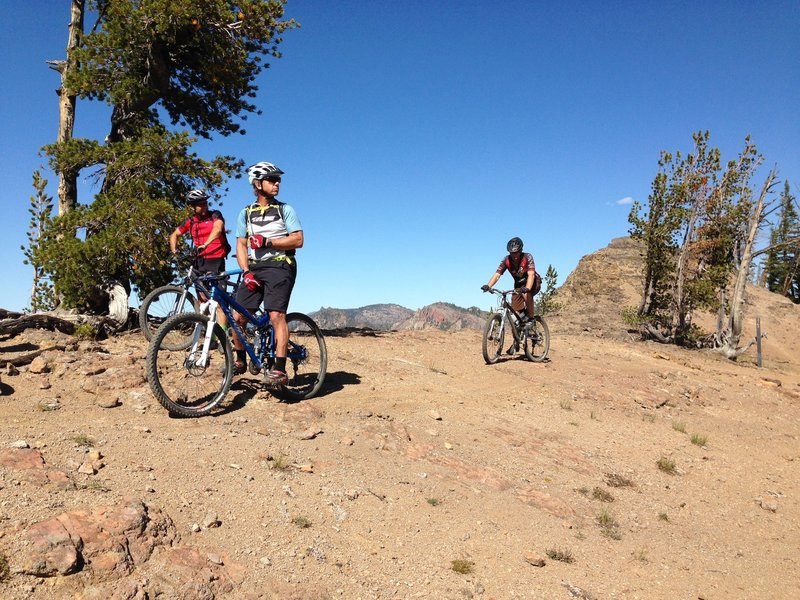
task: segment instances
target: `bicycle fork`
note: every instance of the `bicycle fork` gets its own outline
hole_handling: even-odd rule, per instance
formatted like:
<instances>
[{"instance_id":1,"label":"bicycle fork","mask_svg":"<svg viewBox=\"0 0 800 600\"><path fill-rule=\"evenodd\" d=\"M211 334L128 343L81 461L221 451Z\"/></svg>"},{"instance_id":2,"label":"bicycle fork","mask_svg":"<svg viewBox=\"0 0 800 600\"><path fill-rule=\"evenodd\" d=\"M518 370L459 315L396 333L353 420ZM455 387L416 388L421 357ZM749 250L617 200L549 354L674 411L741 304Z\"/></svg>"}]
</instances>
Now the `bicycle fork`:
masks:
<instances>
[{"instance_id":1,"label":"bicycle fork","mask_svg":"<svg viewBox=\"0 0 800 600\"><path fill-rule=\"evenodd\" d=\"M209 352L216 320L218 301L217 303L213 298L201 304L200 313L209 312L209 320L202 339L201 336L202 327L196 327L193 333L193 338L190 352L186 360L187 367L195 367L204 368L208 366Z\"/></svg>"}]
</instances>

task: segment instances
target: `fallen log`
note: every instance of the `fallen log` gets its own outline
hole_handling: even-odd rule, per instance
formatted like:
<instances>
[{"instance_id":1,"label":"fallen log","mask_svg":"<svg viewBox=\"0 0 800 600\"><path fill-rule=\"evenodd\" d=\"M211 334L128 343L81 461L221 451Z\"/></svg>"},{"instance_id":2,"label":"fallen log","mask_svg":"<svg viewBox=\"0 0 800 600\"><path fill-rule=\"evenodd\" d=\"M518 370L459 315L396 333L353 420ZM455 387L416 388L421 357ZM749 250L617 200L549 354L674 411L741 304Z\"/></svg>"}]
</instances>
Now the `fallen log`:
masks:
<instances>
[{"instance_id":1,"label":"fallen log","mask_svg":"<svg viewBox=\"0 0 800 600\"><path fill-rule=\"evenodd\" d=\"M0 308L0 335L14 336L27 329L35 328L39 329L56 330L69 335L74 334L78 325L89 324L99 334L116 331L120 324L108 316L97 316L81 314L57 313L29 313L25 314L13 313ZM3 318L2 314L7 314L10 318Z\"/></svg>"}]
</instances>

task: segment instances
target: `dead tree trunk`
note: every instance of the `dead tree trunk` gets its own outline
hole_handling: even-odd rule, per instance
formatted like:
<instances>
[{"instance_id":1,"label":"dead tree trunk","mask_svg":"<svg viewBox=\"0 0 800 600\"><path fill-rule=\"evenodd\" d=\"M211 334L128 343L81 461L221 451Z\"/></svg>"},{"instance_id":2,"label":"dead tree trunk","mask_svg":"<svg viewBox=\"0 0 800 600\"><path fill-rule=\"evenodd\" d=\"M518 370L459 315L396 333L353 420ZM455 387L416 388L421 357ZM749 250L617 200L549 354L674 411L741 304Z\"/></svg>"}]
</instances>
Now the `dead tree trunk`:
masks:
<instances>
[{"instance_id":1,"label":"dead tree trunk","mask_svg":"<svg viewBox=\"0 0 800 600\"><path fill-rule=\"evenodd\" d=\"M72 139L74 127L76 107L76 95L69 90L66 81L67 76L76 65L74 56L74 52L80 42L80 38L83 32L84 0L71 0L71 16L68 31L68 40L66 54L66 60L53 64L61 72L61 87L59 91L59 126L57 138L57 143L61 144ZM77 205L77 178L78 174L75 169L65 168L59 174L58 198L59 202L59 215L63 215Z\"/></svg>"},{"instance_id":2,"label":"dead tree trunk","mask_svg":"<svg viewBox=\"0 0 800 600\"><path fill-rule=\"evenodd\" d=\"M686 318L687 314L685 292L685 284L687 276L686 271L690 253L690 248L694 238L694 233L695 227L698 217L700 200L701 196L698 194L695 198L681 248L678 255L676 268L675 281L673 288L673 313L672 317L673 333L679 337L686 328Z\"/></svg>"},{"instance_id":3,"label":"dead tree trunk","mask_svg":"<svg viewBox=\"0 0 800 600\"><path fill-rule=\"evenodd\" d=\"M790 295L790 289L800 266L800 247L799 245L795 253L794 261L785 278L782 289L782 295L786 296Z\"/></svg>"},{"instance_id":4,"label":"dead tree trunk","mask_svg":"<svg viewBox=\"0 0 800 600\"><path fill-rule=\"evenodd\" d=\"M747 225L747 235L742 250L742 257L736 277L730 303L729 317L726 329L718 333L717 338L723 342L719 349L727 358L734 359L745 352L756 340L752 340L744 347L740 347L739 343L743 332L744 304L745 287L747 280L750 266L754 256L758 254L753 248L758 231L762 223L766 200L768 194L774 184L777 174L774 168L768 175L764 183L759 197L750 214Z\"/></svg>"}]
</instances>

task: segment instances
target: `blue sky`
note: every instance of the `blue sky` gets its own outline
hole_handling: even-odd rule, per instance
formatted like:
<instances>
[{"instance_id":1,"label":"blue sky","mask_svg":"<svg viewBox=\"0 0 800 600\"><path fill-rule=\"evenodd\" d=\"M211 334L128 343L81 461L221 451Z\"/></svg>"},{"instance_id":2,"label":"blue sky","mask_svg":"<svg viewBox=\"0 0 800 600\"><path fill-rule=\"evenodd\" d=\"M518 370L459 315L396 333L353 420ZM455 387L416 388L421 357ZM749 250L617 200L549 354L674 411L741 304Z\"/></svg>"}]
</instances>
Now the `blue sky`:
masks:
<instances>
[{"instance_id":1,"label":"blue sky","mask_svg":"<svg viewBox=\"0 0 800 600\"><path fill-rule=\"evenodd\" d=\"M646 202L661 150L691 151L691 132L707 129L727 160L735 157L749 133L770 166L775 164L797 194L800 177L800 2L697 2L365 1L291 1L286 12L303 26L284 35L283 55L262 75L257 103L264 113L247 119L247 134L196 144L200 155L231 154L250 164L263 159L277 163L286 173L279 198L294 206L302 222L307 245L299 251L299 276L290 308L307 312L326 307L350 308L376 303L397 303L413 309L438 301L488 309L493 301L480 290L501 260L509 237L521 236L541 272L553 264L562 283L583 256L606 246L612 238L627 235L630 198ZM58 76L44 60L63 58L69 12L67 0L2 1L4 7L39 18L3 19L0 28L2 54L0 196L4 213L0 226L3 261L0 307L21 310L29 304L31 269L22 264L33 169L43 168L54 197L57 183L38 150L56 136ZM108 112L103 106L78 105L76 135L103 139L108 129ZM252 199L245 179L232 180L221 208L231 229L239 209ZM88 179L81 180L83 200L93 191Z\"/></svg>"}]
</instances>

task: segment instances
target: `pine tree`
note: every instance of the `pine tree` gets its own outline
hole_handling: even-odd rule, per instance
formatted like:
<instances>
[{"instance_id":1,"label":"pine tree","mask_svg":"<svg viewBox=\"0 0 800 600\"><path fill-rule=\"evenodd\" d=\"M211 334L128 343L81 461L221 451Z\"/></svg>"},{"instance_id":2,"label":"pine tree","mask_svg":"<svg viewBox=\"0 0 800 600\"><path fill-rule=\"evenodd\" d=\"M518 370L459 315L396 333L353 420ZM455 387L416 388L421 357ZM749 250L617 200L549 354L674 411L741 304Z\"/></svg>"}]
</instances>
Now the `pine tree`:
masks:
<instances>
[{"instance_id":1,"label":"pine tree","mask_svg":"<svg viewBox=\"0 0 800 600\"><path fill-rule=\"evenodd\" d=\"M556 312L561 308L561 304L555 301L554 296L556 289L558 277L558 273L552 265L549 265L544 278L544 290L539 297L537 311L540 314L546 314Z\"/></svg>"},{"instance_id":2,"label":"pine tree","mask_svg":"<svg viewBox=\"0 0 800 600\"><path fill-rule=\"evenodd\" d=\"M795 198L790 191L790 186L787 179L780 199L780 206L777 225L772 229L770 236L770 249L767 254L765 265L765 283L768 290L788 296L795 302L800 302L800 273L798 267L800 260L800 244L796 240L800 235L800 219L795 204Z\"/></svg>"},{"instance_id":3,"label":"pine tree","mask_svg":"<svg viewBox=\"0 0 800 600\"><path fill-rule=\"evenodd\" d=\"M54 300L52 286L46 275L40 258L41 242L45 226L51 216L53 208L52 198L46 195L45 191L48 181L42 178L39 171L35 171L33 175L33 185L36 191L35 195L30 197L31 206L28 210L31 215L28 232L26 234L28 245L21 248L25 257L23 263L33 266L33 279L30 300L30 310L34 312L52 309L54 305Z\"/></svg>"},{"instance_id":4,"label":"pine tree","mask_svg":"<svg viewBox=\"0 0 800 600\"><path fill-rule=\"evenodd\" d=\"M265 58L278 58L282 32L298 25L292 20L283 20L284 0L150 0L89 0L87 14L95 15L96 21L71 52L72 68L64 72L64 86L80 100L104 101L112 108L108 134L103 141L81 138L64 139L44 148L56 173L78 173L91 169L91 177L101 184L97 196L77 204L74 209L48 220L42 239L41 263L54 282L59 297L66 305L102 311L102 298L98 298L97 286L112 278L145 292L171 279L167 257L167 237L184 214L182 198L189 189L202 186L218 197L225 180L242 169L242 161L228 155L205 160L191 151L197 136L245 134L242 123L249 113L260 113L252 100L257 93L256 78L267 66Z\"/></svg>"},{"instance_id":5,"label":"pine tree","mask_svg":"<svg viewBox=\"0 0 800 600\"><path fill-rule=\"evenodd\" d=\"M644 285L636 320L642 324L645 335L662 341L696 345L700 333L692 322L695 310L721 310L721 321L727 313L726 289L740 258L744 232L750 207L749 181L761 159L752 143L746 137L744 150L722 170L719 150L708 146L709 132L698 132L693 135L694 151L684 157L679 153L662 153L649 200L647 213L642 214L643 207L635 202L629 216L631 237L643 241Z\"/></svg>"}]
</instances>

